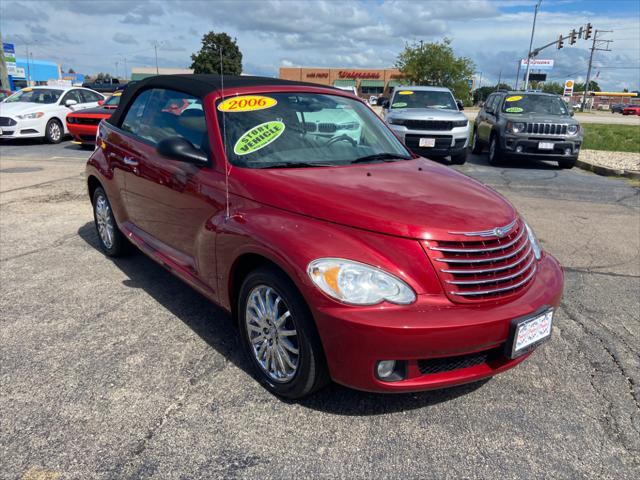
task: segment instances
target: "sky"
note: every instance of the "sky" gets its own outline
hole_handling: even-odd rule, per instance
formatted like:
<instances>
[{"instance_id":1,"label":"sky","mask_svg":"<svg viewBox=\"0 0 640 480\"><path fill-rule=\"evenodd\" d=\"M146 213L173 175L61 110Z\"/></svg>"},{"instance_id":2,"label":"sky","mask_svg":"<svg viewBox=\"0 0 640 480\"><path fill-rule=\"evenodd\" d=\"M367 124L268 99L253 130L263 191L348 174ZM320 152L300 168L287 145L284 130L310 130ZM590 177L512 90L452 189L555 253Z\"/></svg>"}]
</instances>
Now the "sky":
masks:
<instances>
[{"instance_id":1,"label":"sky","mask_svg":"<svg viewBox=\"0 0 640 480\"><path fill-rule=\"evenodd\" d=\"M35 59L55 61L80 73L93 74L102 71L123 76L126 61L128 74L133 66L155 66L154 45L158 47L159 66L187 68L191 62L190 55L199 49L202 36L209 31L224 32L235 38L243 54L243 71L249 74L277 76L279 66L321 66L372 68L392 66L407 42L434 41L450 38L456 55L470 57L476 65L476 74L484 86L495 84L499 77L511 85L515 84L518 59L527 54L536 0L326 0L322 1L274 0L84 0L14 1L0 0L0 30L4 41L15 43L18 56L25 56L27 43ZM640 89L640 0L542 0L535 31L534 48L554 40L560 35L591 22L596 30L613 30L598 37L610 40L610 52L595 51L593 73L603 90ZM538 58L555 59L555 66L548 76L548 81L585 80L591 41L579 40L574 46L565 45L564 49L548 48Z\"/></svg>"}]
</instances>

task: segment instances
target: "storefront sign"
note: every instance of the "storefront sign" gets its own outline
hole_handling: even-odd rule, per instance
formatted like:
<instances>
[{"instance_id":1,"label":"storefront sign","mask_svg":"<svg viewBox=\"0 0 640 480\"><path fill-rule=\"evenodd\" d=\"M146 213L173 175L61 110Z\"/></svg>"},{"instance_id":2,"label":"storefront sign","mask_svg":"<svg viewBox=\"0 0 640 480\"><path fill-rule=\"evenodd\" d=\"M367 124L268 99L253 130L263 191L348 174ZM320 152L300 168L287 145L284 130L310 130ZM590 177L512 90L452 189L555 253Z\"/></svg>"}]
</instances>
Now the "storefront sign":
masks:
<instances>
[{"instance_id":1,"label":"storefront sign","mask_svg":"<svg viewBox=\"0 0 640 480\"><path fill-rule=\"evenodd\" d=\"M329 77L329 73L325 72L311 72L306 74L306 78L327 78Z\"/></svg>"},{"instance_id":2,"label":"storefront sign","mask_svg":"<svg viewBox=\"0 0 640 480\"><path fill-rule=\"evenodd\" d=\"M357 79L355 78L364 79L377 79L381 77L380 72L344 71L339 71L337 75L341 78Z\"/></svg>"},{"instance_id":3,"label":"storefront sign","mask_svg":"<svg viewBox=\"0 0 640 480\"><path fill-rule=\"evenodd\" d=\"M554 60L544 59L531 59L530 65L530 69L549 70L553 69L554 65ZM527 68L527 59L521 59L521 68Z\"/></svg>"}]
</instances>

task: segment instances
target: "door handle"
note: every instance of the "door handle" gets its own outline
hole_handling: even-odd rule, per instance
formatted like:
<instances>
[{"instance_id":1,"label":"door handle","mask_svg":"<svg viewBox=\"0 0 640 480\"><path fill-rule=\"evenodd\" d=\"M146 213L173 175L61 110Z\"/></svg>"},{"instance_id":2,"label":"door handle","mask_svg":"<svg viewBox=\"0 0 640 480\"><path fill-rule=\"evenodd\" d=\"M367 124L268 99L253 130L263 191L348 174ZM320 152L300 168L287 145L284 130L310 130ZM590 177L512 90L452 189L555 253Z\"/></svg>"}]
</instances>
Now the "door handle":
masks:
<instances>
[{"instance_id":1,"label":"door handle","mask_svg":"<svg viewBox=\"0 0 640 480\"><path fill-rule=\"evenodd\" d=\"M123 161L126 165L133 166L138 166L139 162L135 159L134 158L125 156L123 159Z\"/></svg>"}]
</instances>

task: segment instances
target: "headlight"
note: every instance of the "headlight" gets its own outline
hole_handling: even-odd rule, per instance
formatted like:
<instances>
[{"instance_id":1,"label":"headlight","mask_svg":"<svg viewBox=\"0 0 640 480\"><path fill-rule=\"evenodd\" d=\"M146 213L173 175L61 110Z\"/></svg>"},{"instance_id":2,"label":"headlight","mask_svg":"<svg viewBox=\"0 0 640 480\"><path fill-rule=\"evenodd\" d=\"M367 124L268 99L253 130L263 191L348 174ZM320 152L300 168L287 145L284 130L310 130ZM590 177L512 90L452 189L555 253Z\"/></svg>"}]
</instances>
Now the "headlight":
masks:
<instances>
[{"instance_id":1,"label":"headlight","mask_svg":"<svg viewBox=\"0 0 640 480\"><path fill-rule=\"evenodd\" d=\"M357 262L338 258L322 258L313 261L308 265L307 272L311 279L318 288L328 295L344 303L359 305L372 305L387 301L397 304L408 304L417 300L414 292L406 283L392 275L374 267Z\"/></svg>"},{"instance_id":2,"label":"headlight","mask_svg":"<svg viewBox=\"0 0 640 480\"><path fill-rule=\"evenodd\" d=\"M508 132L515 133L520 133L524 132L526 128L526 124L522 122L507 122L507 123L506 127Z\"/></svg>"},{"instance_id":3,"label":"headlight","mask_svg":"<svg viewBox=\"0 0 640 480\"><path fill-rule=\"evenodd\" d=\"M567 130L567 134L570 135L576 135L579 131L580 128L579 125L568 125Z\"/></svg>"},{"instance_id":4,"label":"headlight","mask_svg":"<svg viewBox=\"0 0 640 480\"><path fill-rule=\"evenodd\" d=\"M465 120L453 121L452 124L453 127L466 127L468 123L468 121L466 118Z\"/></svg>"},{"instance_id":5,"label":"headlight","mask_svg":"<svg viewBox=\"0 0 640 480\"><path fill-rule=\"evenodd\" d=\"M524 221L527 232L528 238L533 250L534 255L536 259L536 260L540 260L541 256L541 248L535 235L533 231L529 225L525 222Z\"/></svg>"},{"instance_id":6,"label":"headlight","mask_svg":"<svg viewBox=\"0 0 640 480\"><path fill-rule=\"evenodd\" d=\"M404 125L405 121L401 119L390 117L392 118L388 118L387 121L389 124L400 125Z\"/></svg>"},{"instance_id":7,"label":"headlight","mask_svg":"<svg viewBox=\"0 0 640 480\"><path fill-rule=\"evenodd\" d=\"M44 112L35 112L33 113L26 114L20 115L16 115L17 118L22 119L29 119L42 118L40 117L44 116Z\"/></svg>"}]
</instances>

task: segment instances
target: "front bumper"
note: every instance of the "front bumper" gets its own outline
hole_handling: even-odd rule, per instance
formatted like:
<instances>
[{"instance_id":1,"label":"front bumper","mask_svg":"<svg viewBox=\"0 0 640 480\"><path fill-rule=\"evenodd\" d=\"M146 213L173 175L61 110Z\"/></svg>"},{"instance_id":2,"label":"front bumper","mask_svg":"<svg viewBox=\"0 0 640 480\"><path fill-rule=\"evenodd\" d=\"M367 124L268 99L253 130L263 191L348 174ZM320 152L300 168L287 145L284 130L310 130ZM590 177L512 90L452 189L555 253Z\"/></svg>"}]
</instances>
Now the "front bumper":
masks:
<instances>
[{"instance_id":1,"label":"front bumper","mask_svg":"<svg viewBox=\"0 0 640 480\"><path fill-rule=\"evenodd\" d=\"M4 139L19 138L31 138L44 137L45 135L46 122L44 122L40 119L30 119L22 120L12 117L8 117L13 121L14 125L0 126L1 131L0 138Z\"/></svg>"},{"instance_id":2,"label":"front bumper","mask_svg":"<svg viewBox=\"0 0 640 480\"><path fill-rule=\"evenodd\" d=\"M501 146L503 151L506 156L516 158L556 159L569 158L577 158L582 144L582 138L578 136L572 137L537 137L522 135L505 135ZM553 143L554 147L553 150L541 150L539 147L540 142Z\"/></svg>"},{"instance_id":3,"label":"front bumper","mask_svg":"<svg viewBox=\"0 0 640 480\"><path fill-rule=\"evenodd\" d=\"M458 155L464 152L467 146L468 142L470 128L468 123L466 127L456 127L450 130L412 130L400 125L387 124L392 130L405 144L415 154L429 158L432 157L443 157L451 155ZM420 138L435 138L435 147L419 147Z\"/></svg>"},{"instance_id":4,"label":"front bumper","mask_svg":"<svg viewBox=\"0 0 640 480\"><path fill-rule=\"evenodd\" d=\"M430 359L461 356L478 352L500 351L508 340L510 320L531 314L545 306L558 307L563 287L563 273L557 261L546 253L540 261L535 279L521 296L506 303L453 304L443 295L421 295L414 304L408 306L388 305L359 308L338 305L315 308L314 313L324 348L331 376L337 383L365 391L390 392L417 391L447 387L476 381L514 367L529 355L510 360L505 355L492 356L490 360L467 367L434 373L423 374L421 370L422 361ZM405 379L393 382L381 381L373 372L379 360L404 361L407 367Z\"/></svg>"}]
</instances>

